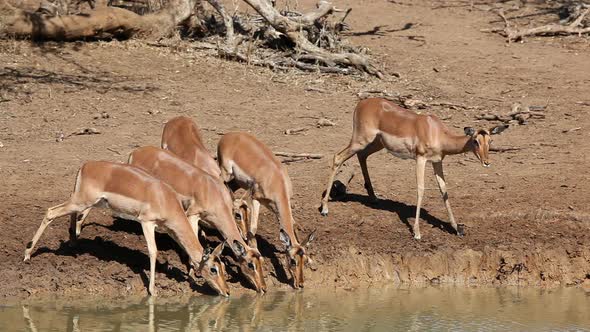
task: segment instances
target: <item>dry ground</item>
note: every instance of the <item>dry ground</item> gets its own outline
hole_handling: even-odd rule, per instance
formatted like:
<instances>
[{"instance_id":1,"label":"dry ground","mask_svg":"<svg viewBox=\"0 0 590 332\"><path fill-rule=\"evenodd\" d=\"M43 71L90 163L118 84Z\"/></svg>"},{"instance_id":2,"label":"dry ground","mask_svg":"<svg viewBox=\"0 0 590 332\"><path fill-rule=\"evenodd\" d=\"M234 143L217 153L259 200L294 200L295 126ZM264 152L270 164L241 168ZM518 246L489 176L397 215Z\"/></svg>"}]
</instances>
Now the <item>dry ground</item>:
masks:
<instances>
[{"instance_id":1,"label":"dry ground","mask_svg":"<svg viewBox=\"0 0 590 332\"><path fill-rule=\"evenodd\" d=\"M146 292L145 275L149 260L139 224L112 220L108 213L93 211L77 248L68 249L67 219L55 220L41 239L29 265L22 262L24 248L38 226L47 208L65 200L71 192L78 167L85 161L98 159L124 161L131 150L141 145L157 145L164 121L179 114L191 115L203 129L208 145L213 151L221 133L234 130L250 131L275 150L325 154L322 160L291 163L288 168L294 187L295 218L300 223L300 234L318 228L317 238L310 249L317 263L308 274L309 287L333 285L344 287L385 279L402 282L517 283L540 285L589 283L590 267L588 137L590 102L590 58L588 37L536 38L507 46L501 36L479 31L496 25L493 13L460 7L436 8L437 1L394 2L372 1L335 1L355 8L348 20L353 29L349 38L354 44L367 46L389 74L387 80L298 73L280 73L199 55L183 44L175 49L152 47L138 41L32 45L27 42L7 41L0 42L0 195L3 204L0 210L1 296L25 296L52 293L76 294L83 292L110 294ZM467 235L460 239L441 226L448 219L433 178L428 176L420 242L413 240L408 222L413 222L415 198L414 163L400 160L382 152L369 159L369 167L380 202L369 205L358 171L344 200L331 203L329 217L321 217L317 210L328 173L331 155L346 145L351 135L351 116L359 91L373 89L410 94L420 100L452 102L504 114L516 100L537 106L549 103L546 119L512 127L494 140L496 145L521 147L520 151L492 154L492 167L484 170L471 155L449 157L445 164L451 200L457 220L466 225ZM173 242L164 236L157 238L161 253L156 284L161 293L187 292L191 288ZM435 108L423 110L443 117L458 133L467 125L485 127L493 124L474 120L478 110ZM263 212L260 236L264 254L273 258L279 242L277 225L267 210ZM271 258L269 279L272 287L285 287L286 277ZM58 143L55 136L89 127L97 128L101 135L71 136ZM312 128L301 135L283 135L285 129L306 126ZM323 116L337 123L332 127L315 128L316 121ZM235 288L241 287L234 275L231 279ZM382 26L378 33L370 33L375 26ZM94 117L105 111L109 118Z\"/></svg>"}]
</instances>

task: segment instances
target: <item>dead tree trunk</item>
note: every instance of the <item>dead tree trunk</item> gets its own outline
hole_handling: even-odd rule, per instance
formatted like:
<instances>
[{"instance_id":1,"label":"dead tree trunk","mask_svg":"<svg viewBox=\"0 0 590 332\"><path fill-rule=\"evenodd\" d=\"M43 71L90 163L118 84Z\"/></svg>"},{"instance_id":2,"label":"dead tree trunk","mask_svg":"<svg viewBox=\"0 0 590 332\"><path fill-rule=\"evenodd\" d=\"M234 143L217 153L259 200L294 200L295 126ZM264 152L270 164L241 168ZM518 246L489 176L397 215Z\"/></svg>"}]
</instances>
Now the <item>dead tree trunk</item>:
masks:
<instances>
[{"instance_id":1,"label":"dead tree trunk","mask_svg":"<svg viewBox=\"0 0 590 332\"><path fill-rule=\"evenodd\" d=\"M20 38L30 38L46 40L72 40L88 38L129 37L139 34L163 36L172 32L174 28L183 22L190 16L196 0L173 0L167 8L157 13L141 16L125 9L114 7L102 7L84 14L59 16L48 16L42 13L17 10L14 17L5 25L3 33L10 36Z\"/></svg>"}]
</instances>

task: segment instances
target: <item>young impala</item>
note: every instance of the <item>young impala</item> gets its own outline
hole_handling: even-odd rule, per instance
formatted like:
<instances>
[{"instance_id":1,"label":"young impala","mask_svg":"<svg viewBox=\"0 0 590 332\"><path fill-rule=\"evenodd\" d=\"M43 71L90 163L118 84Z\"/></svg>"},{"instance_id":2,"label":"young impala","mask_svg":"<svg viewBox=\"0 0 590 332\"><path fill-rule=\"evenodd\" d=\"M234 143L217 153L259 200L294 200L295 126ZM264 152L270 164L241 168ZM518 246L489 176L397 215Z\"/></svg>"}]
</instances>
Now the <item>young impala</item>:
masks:
<instances>
[{"instance_id":1,"label":"young impala","mask_svg":"<svg viewBox=\"0 0 590 332\"><path fill-rule=\"evenodd\" d=\"M268 147L251 135L246 133L234 132L225 134L218 143L218 160L221 170L221 177L226 182L234 180L239 187L251 191L252 205L251 219L248 226L249 230L249 238L255 246L255 236L257 229L260 204L263 204L277 215L280 226L280 238L286 247L286 252L289 258L289 270L293 278L294 288L302 288L304 283L303 274L304 263L310 260L305 252L305 248L313 238L313 232L300 244L297 239L294 230L295 222L292 215L291 204L292 189L290 179L285 168Z\"/></svg>"},{"instance_id":2,"label":"young impala","mask_svg":"<svg viewBox=\"0 0 590 332\"><path fill-rule=\"evenodd\" d=\"M178 116L170 120L165 124L162 135L161 147L172 152L181 159L219 179L221 172L219 166L203 143L203 140L199 129L197 125L191 118L184 116ZM249 207L246 201L242 198L235 198L233 202L233 207L234 215L243 234L246 235L246 219L249 211Z\"/></svg>"},{"instance_id":3,"label":"young impala","mask_svg":"<svg viewBox=\"0 0 590 332\"><path fill-rule=\"evenodd\" d=\"M48 209L47 213L31 242L27 244L24 260L28 261L35 245L46 228L53 220L61 216L70 215L70 239L73 244L80 234L83 224L92 207L107 207L128 219L140 222L147 242L150 261L149 293L155 296L155 273L157 250L154 230L167 232L188 253L191 262L201 274L209 285L222 295L229 296L224 266L219 257L224 243L217 247L212 254L204 254L203 249L185 215L180 198L171 187L140 169L129 165L99 161L92 161L84 164L78 172L73 193L68 201Z\"/></svg>"},{"instance_id":4,"label":"young impala","mask_svg":"<svg viewBox=\"0 0 590 332\"><path fill-rule=\"evenodd\" d=\"M353 119L353 133L349 145L334 156L332 167L326 190L321 202L321 214L325 216L328 212L328 201L334 177L339 167L347 160L356 154L360 164L367 192L371 199L376 199L368 172L366 160L372 154L384 148L401 159L416 159L417 195L416 215L413 227L414 239L421 239L419 225L420 211L424 189L424 179L426 161L432 162L435 176L448 213L451 225L459 236L463 235L462 227L458 227L452 212L446 188L442 162L445 156L472 151L485 167L490 166L489 155L489 149L491 141L490 135L501 133L508 126L498 126L488 130L484 129L476 130L470 127L464 128L465 135L455 135L436 116L417 114L401 107L390 101L379 98L370 98L359 102L354 112Z\"/></svg>"},{"instance_id":5,"label":"young impala","mask_svg":"<svg viewBox=\"0 0 590 332\"><path fill-rule=\"evenodd\" d=\"M128 163L142 169L157 178L167 183L184 198L189 200L187 214L190 222L196 233L199 222L210 228L216 228L231 247L238 260L242 272L255 287L258 292L266 292L266 285L263 274L263 260L258 250L248 246L238 228L232 214L232 197L226 186L221 180L210 175L204 171L182 160L167 150L149 146L137 149L131 153Z\"/></svg>"}]
</instances>

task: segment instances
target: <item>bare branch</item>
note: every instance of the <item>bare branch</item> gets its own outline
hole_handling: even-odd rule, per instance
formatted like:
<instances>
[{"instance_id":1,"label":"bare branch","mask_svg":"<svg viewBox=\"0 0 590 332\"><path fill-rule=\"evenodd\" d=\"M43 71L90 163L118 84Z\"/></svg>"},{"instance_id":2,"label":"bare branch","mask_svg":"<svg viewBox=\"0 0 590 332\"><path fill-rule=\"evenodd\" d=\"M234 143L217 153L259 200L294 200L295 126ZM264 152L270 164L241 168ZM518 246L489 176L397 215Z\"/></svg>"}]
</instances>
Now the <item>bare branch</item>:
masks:
<instances>
[{"instance_id":1,"label":"bare branch","mask_svg":"<svg viewBox=\"0 0 590 332\"><path fill-rule=\"evenodd\" d=\"M323 158L323 155L321 154L300 153L278 152L274 152L275 155L278 156L284 157L301 158L315 159L319 159Z\"/></svg>"}]
</instances>

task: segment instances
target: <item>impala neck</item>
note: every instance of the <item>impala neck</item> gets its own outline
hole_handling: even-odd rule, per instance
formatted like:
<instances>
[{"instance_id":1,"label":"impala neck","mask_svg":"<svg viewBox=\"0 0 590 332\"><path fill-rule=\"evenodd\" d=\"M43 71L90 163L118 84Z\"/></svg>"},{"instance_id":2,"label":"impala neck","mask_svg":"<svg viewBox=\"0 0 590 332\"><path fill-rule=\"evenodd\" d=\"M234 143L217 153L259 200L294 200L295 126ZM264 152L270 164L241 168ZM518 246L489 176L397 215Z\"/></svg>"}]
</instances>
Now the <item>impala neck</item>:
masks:
<instances>
[{"instance_id":1,"label":"impala neck","mask_svg":"<svg viewBox=\"0 0 590 332\"><path fill-rule=\"evenodd\" d=\"M451 155L463 153L471 150L472 144L472 139L470 136L462 135L447 134L443 141L442 148L444 155Z\"/></svg>"},{"instance_id":2,"label":"impala neck","mask_svg":"<svg viewBox=\"0 0 590 332\"><path fill-rule=\"evenodd\" d=\"M249 248L249 246L244 240L242 236L239 231L235 221L230 214L224 218L223 217L223 221L215 224L219 225L218 229L222 236L227 242L227 243L231 244L235 241L239 242L247 248ZM245 237L248 234L244 234Z\"/></svg>"},{"instance_id":3,"label":"impala neck","mask_svg":"<svg viewBox=\"0 0 590 332\"><path fill-rule=\"evenodd\" d=\"M201 263L203 256L204 249L196 236L192 231L188 232L175 232L174 236L179 245L181 245L189 256L191 260L195 264Z\"/></svg>"},{"instance_id":4,"label":"impala neck","mask_svg":"<svg viewBox=\"0 0 590 332\"><path fill-rule=\"evenodd\" d=\"M298 245L299 243L295 235L294 226L295 222L293 218L291 209L290 200L286 194L285 197L275 201L277 205L279 222L282 228L287 234L290 238L292 245Z\"/></svg>"}]
</instances>

